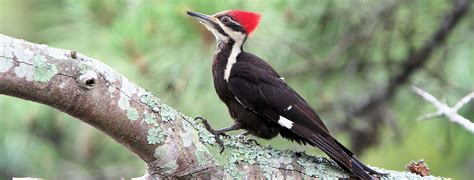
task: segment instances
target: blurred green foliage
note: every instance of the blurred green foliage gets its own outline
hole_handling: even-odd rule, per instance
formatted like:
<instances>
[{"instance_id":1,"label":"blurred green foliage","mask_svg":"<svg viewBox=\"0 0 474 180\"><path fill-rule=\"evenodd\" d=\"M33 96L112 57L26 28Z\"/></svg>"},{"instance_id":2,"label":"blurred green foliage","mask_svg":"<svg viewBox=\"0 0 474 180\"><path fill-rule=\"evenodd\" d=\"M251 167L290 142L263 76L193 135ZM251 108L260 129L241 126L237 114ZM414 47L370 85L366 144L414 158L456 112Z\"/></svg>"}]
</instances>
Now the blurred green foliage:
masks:
<instances>
[{"instance_id":1,"label":"blurred green foliage","mask_svg":"<svg viewBox=\"0 0 474 180\"><path fill-rule=\"evenodd\" d=\"M134 0L0 0L0 33L34 42L67 49L72 49L101 60L139 85L151 91L170 105L190 116L205 116L217 128L228 126L232 122L223 103L218 100L213 88L211 76L211 59L215 48L214 37L196 22L184 14L187 9L210 14L228 9L243 9L260 12L263 16L260 26L248 41L245 49L265 59L276 68L297 91L301 93L320 114L333 134L349 145L349 134L339 127L349 109L386 84L389 77L400 70L400 64L409 52L420 47L438 27L446 11L450 10L453 3L449 0L416 1L334 0L254 1ZM10 97L0 96L0 178L15 176L46 177L57 179L97 179L141 176L146 166L138 157L97 130L63 113L45 106ZM417 96L405 85L399 89L393 101L388 102L393 121L382 127L381 133L372 135L380 138L380 143L369 148L359 155L363 161L371 165L397 170L404 170L404 165L410 161L424 158L435 175L464 179L474 176L474 146L473 135L442 118L421 122L416 121L416 116L435 111L433 107ZM444 44L433 52L428 63L412 77L409 83L417 85L452 104L474 89L474 17L473 13L468 13L466 18L456 27ZM270 141L260 140L262 144L270 144L278 148L306 149L313 154L321 152L278 138ZM460 111L468 119L474 119L474 104L470 103ZM360 118L351 119L353 126L367 127Z\"/></svg>"}]
</instances>

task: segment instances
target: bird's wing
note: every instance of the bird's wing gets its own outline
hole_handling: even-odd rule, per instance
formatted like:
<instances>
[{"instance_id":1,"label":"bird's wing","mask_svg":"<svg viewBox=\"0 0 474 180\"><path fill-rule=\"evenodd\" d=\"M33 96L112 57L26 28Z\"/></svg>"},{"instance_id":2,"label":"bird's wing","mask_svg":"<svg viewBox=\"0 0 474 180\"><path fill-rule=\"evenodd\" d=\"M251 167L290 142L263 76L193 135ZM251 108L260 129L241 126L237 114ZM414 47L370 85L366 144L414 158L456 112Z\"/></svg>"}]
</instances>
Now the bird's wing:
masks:
<instances>
[{"instance_id":1,"label":"bird's wing","mask_svg":"<svg viewBox=\"0 0 474 180\"><path fill-rule=\"evenodd\" d=\"M338 163L346 168L351 169L352 163L350 158L351 154L346 153L330 135L327 129L319 117L303 98L292 89L277 75L273 73L268 73L270 70L251 64L251 62L237 62L233 68L228 83L229 88L236 98L242 105L256 113L264 116L279 124L283 127L288 129L312 145L318 147L327 153L331 158L335 159Z\"/></svg>"},{"instance_id":2,"label":"bird's wing","mask_svg":"<svg viewBox=\"0 0 474 180\"><path fill-rule=\"evenodd\" d=\"M290 121L295 125L300 125L312 130L312 132L326 136L330 134L320 118L302 97L290 87L285 82L278 74L268 72L274 72L270 66L256 66L250 62L237 62L233 68L228 83L229 88L239 102L244 106L258 114L264 115L277 122L283 117Z\"/></svg>"},{"instance_id":3,"label":"bird's wing","mask_svg":"<svg viewBox=\"0 0 474 180\"><path fill-rule=\"evenodd\" d=\"M232 68L228 83L229 88L239 103L248 109L269 119L279 124L298 136L306 142L321 149L333 159L344 169L362 179L374 179L366 171L377 174L381 174L366 166L356 158L352 152L346 148L331 136L320 118L302 97L290 87L283 80L272 67L257 57L251 56L238 61Z\"/></svg>"}]
</instances>

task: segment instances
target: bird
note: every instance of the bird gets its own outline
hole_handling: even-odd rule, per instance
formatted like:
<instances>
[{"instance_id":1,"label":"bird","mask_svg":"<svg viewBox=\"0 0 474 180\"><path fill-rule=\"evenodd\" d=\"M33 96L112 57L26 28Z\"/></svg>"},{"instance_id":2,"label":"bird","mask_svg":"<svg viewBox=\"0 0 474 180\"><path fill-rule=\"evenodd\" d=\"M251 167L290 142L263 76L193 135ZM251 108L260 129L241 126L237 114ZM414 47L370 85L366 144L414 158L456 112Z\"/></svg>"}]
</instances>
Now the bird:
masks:
<instances>
[{"instance_id":1,"label":"bird","mask_svg":"<svg viewBox=\"0 0 474 180\"><path fill-rule=\"evenodd\" d=\"M234 122L230 127L219 130L212 130L212 133L224 135L226 132L244 129L243 135L250 135L265 139L271 139L279 135L287 139L304 145L308 144L320 149L324 152L353 177L361 179L374 179L376 175L385 175L370 168L357 159L355 155L332 136L321 119L305 99L286 83L284 79L268 63L257 56L245 51L243 47L246 41L259 24L261 17L259 13L242 10L227 10L211 15L190 11L186 12L189 16L193 17L215 36L217 44L217 49L213 55L212 69L213 83L218 96L225 104Z\"/></svg>"}]
</instances>

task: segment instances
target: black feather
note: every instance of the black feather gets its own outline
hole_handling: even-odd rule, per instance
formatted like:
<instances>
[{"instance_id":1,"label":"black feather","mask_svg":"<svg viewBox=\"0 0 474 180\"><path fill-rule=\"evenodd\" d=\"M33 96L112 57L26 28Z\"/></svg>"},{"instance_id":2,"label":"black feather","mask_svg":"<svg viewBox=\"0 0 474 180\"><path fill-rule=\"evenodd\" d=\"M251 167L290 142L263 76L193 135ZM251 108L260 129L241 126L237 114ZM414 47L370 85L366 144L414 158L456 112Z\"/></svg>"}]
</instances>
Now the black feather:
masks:
<instances>
[{"instance_id":1,"label":"black feather","mask_svg":"<svg viewBox=\"0 0 474 180\"><path fill-rule=\"evenodd\" d=\"M366 171L378 174L377 172L369 168L356 159L352 152L343 146L333 138L320 118L316 113L300 95L286 84L274 70L266 63L257 57L247 53L242 53L238 57L238 61L233 65L228 84L229 89L242 106L259 115L264 117L263 121L269 121L278 122L280 115L293 122L293 126L288 130L281 126L280 133L283 137L290 139L303 144L307 143L322 150L346 171L359 178L366 179L373 179Z\"/></svg>"},{"instance_id":2,"label":"black feather","mask_svg":"<svg viewBox=\"0 0 474 180\"><path fill-rule=\"evenodd\" d=\"M323 151L345 170L354 176L363 179L371 179L372 177L366 171L377 174L380 174L366 166L356 159L353 153L339 143L330 135L328 130L318 115L300 95L285 83L274 69L264 61L254 55L242 51L237 57L237 61L232 67L228 80L225 79L224 74L229 56L232 50L233 42L225 43L221 41L218 47L219 49L214 57L213 68L214 85L219 98L227 105L230 114L235 121L242 125L242 128L254 135L261 138L270 139L275 137L279 134L283 137L302 144L309 144L319 148ZM293 122L293 126L289 129L277 123L281 116Z\"/></svg>"}]
</instances>

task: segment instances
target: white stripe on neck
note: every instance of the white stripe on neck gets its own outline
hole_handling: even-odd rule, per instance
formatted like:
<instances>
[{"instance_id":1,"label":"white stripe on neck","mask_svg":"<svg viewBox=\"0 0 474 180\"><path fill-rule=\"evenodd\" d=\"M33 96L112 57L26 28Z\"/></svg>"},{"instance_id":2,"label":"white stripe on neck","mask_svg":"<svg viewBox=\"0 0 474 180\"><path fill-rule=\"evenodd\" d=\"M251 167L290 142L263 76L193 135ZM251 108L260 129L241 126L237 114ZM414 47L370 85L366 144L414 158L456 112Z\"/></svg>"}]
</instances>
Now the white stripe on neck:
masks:
<instances>
[{"instance_id":1,"label":"white stripe on neck","mask_svg":"<svg viewBox=\"0 0 474 180\"><path fill-rule=\"evenodd\" d=\"M227 61L226 67L224 71L224 78L227 83L230 75L231 70L233 66L237 61L237 57L241 52L241 47L243 42L241 39L240 41L236 41L233 46L230 54Z\"/></svg>"},{"instance_id":2,"label":"white stripe on neck","mask_svg":"<svg viewBox=\"0 0 474 180\"><path fill-rule=\"evenodd\" d=\"M227 83L230 76L230 75L232 67L237 61L237 56L242 52L241 48L246 38L246 34L244 34L238 31L235 31L224 25L219 21L218 22L220 26L230 37L231 40L232 38L235 42L233 45L232 49L227 61L226 67L224 71L224 78Z\"/></svg>"}]
</instances>

